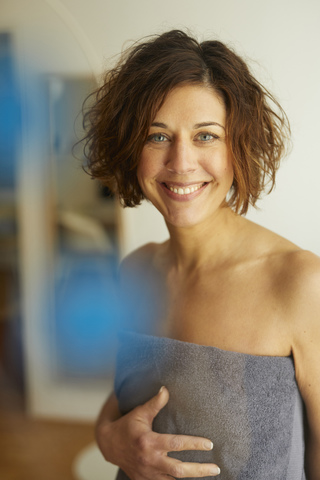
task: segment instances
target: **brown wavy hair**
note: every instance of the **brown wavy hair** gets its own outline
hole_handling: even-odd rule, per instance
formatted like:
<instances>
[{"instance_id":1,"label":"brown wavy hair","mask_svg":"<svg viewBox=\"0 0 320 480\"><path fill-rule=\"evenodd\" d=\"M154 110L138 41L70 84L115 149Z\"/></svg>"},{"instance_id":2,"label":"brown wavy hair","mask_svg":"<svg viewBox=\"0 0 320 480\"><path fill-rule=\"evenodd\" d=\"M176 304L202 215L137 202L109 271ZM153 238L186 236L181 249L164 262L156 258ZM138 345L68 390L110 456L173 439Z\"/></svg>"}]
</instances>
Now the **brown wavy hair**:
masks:
<instances>
[{"instance_id":1,"label":"brown wavy hair","mask_svg":"<svg viewBox=\"0 0 320 480\"><path fill-rule=\"evenodd\" d=\"M147 138L149 127L168 94L174 87L193 84L212 87L223 100L226 108L226 132L227 144L233 156L234 180L227 204L240 214L245 214L250 204L254 205L268 183L270 192L275 184L275 176L280 160L285 153L290 133L290 126L285 113L273 96L254 78L245 62L221 41L210 40L200 43L181 30L172 30L134 45L124 53L116 66L105 74L103 85L90 95L91 107L84 113L84 125L86 132L84 151L87 161L86 170L92 177L100 179L111 191L116 192L124 206L132 207L140 204L144 196L137 179L137 168L142 150Z\"/></svg>"}]
</instances>

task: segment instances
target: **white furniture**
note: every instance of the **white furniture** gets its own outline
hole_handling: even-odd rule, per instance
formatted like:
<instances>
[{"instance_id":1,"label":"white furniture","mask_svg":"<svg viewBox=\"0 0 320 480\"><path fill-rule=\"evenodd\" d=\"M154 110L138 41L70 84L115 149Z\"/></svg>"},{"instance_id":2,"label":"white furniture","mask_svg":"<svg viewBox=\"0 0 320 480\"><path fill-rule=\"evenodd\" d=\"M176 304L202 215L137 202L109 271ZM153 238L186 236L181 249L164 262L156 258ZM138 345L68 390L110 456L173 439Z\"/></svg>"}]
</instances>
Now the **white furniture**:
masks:
<instances>
[{"instance_id":1,"label":"white furniture","mask_svg":"<svg viewBox=\"0 0 320 480\"><path fill-rule=\"evenodd\" d=\"M79 453L74 462L72 469L76 480L113 480L115 479L118 468L114 465L110 463L106 462L96 445L93 443L89 445Z\"/></svg>"}]
</instances>

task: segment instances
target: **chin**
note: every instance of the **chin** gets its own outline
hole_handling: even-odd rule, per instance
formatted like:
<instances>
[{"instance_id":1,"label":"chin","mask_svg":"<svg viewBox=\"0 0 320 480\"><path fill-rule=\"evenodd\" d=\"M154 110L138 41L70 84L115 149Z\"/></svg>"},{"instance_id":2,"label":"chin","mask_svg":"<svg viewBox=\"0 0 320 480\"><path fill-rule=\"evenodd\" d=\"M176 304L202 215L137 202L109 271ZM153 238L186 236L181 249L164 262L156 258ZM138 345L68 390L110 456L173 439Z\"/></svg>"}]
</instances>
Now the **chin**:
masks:
<instances>
[{"instance_id":1,"label":"chin","mask_svg":"<svg viewBox=\"0 0 320 480\"><path fill-rule=\"evenodd\" d=\"M195 226L201 223L203 223L204 219L202 218L197 218L181 216L178 216L173 218L171 217L164 217L167 224L177 228L190 228Z\"/></svg>"}]
</instances>

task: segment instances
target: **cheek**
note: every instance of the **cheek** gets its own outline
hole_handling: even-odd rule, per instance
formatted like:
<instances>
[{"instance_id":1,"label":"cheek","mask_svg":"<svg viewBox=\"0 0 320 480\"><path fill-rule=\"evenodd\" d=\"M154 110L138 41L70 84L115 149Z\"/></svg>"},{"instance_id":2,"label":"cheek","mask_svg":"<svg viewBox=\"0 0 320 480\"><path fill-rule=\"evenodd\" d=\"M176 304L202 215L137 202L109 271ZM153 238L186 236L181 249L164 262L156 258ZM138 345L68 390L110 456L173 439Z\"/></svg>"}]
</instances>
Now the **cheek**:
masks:
<instances>
[{"instance_id":1,"label":"cheek","mask_svg":"<svg viewBox=\"0 0 320 480\"><path fill-rule=\"evenodd\" d=\"M137 169L137 179L141 189L146 196L147 196L148 185L149 185L152 180L153 176L154 176L151 168L149 167L153 164L142 157L141 158L141 159Z\"/></svg>"},{"instance_id":2,"label":"cheek","mask_svg":"<svg viewBox=\"0 0 320 480\"><path fill-rule=\"evenodd\" d=\"M227 175L233 178L234 174L233 162L233 158L231 154L228 154L226 164L224 169L225 171L225 175Z\"/></svg>"},{"instance_id":3,"label":"cheek","mask_svg":"<svg viewBox=\"0 0 320 480\"><path fill-rule=\"evenodd\" d=\"M233 165L231 162L226 166L225 167L224 172L225 170L225 175L227 175L231 177L235 176L234 175Z\"/></svg>"},{"instance_id":4,"label":"cheek","mask_svg":"<svg viewBox=\"0 0 320 480\"><path fill-rule=\"evenodd\" d=\"M141 183L145 184L149 182L154 180L162 171L161 162L154 156L150 157L150 155L146 155L142 154L137 169L137 178L141 187Z\"/></svg>"},{"instance_id":5,"label":"cheek","mask_svg":"<svg viewBox=\"0 0 320 480\"><path fill-rule=\"evenodd\" d=\"M207 170L210 171L213 176L217 181L221 182L228 181L233 178L234 175L233 164L232 160L224 155L214 157L215 158L213 162L211 157L207 165Z\"/></svg>"}]
</instances>

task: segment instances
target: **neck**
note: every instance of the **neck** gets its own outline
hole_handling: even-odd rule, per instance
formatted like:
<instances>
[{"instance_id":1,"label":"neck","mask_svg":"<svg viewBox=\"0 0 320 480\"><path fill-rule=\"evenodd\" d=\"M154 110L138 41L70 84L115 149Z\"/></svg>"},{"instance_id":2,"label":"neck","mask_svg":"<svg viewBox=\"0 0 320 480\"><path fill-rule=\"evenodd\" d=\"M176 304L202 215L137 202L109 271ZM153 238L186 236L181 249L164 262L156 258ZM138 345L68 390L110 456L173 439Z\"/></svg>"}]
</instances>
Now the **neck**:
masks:
<instances>
[{"instance_id":1,"label":"neck","mask_svg":"<svg viewBox=\"0 0 320 480\"><path fill-rule=\"evenodd\" d=\"M244 219L236 214L229 208L222 208L212 220L194 226L186 227L177 227L167 224L168 229L170 234L170 238L168 243L169 253L174 266L181 271L198 269L205 266L221 265L226 261L230 261L235 255L236 249L241 237L239 234L243 227Z\"/></svg>"}]
</instances>

